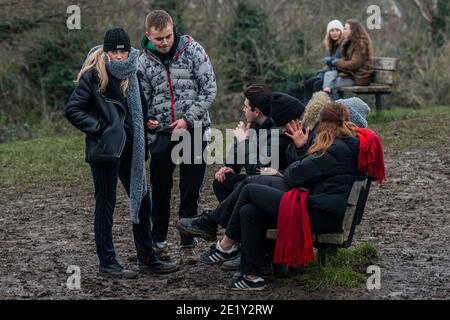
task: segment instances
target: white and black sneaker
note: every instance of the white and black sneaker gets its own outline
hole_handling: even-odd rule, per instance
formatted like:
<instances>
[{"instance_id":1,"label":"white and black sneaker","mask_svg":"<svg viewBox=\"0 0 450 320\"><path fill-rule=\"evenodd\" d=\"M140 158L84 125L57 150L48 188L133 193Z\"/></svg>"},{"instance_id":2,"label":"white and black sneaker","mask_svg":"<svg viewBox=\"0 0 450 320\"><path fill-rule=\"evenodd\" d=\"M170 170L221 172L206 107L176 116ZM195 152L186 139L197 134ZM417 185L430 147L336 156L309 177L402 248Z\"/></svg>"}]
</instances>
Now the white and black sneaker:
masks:
<instances>
[{"instance_id":1,"label":"white and black sneaker","mask_svg":"<svg viewBox=\"0 0 450 320\"><path fill-rule=\"evenodd\" d=\"M235 244L229 251L224 251L220 246L220 242L212 244L209 250L200 255L199 261L206 264L218 264L222 263L226 261L234 260L236 258L240 256L240 252L238 247L239 246Z\"/></svg>"},{"instance_id":2,"label":"white and black sneaker","mask_svg":"<svg viewBox=\"0 0 450 320\"><path fill-rule=\"evenodd\" d=\"M225 289L233 290L254 291L258 291L263 290L266 288L266 284L264 279L260 277L254 280L250 280L245 277L246 276L241 275L236 278L233 278L230 283L225 286Z\"/></svg>"}]
</instances>

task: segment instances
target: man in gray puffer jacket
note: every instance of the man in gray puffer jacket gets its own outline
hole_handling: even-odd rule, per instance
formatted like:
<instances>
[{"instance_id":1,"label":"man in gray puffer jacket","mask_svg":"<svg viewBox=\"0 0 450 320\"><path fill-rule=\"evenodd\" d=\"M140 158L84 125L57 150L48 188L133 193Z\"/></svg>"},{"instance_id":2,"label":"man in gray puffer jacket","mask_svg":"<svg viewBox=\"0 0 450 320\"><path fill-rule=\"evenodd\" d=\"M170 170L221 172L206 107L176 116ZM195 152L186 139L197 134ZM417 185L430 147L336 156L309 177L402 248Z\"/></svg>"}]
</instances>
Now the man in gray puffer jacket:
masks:
<instances>
[{"instance_id":1,"label":"man in gray puffer jacket","mask_svg":"<svg viewBox=\"0 0 450 320\"><path fill-rule=\"evenodd\" d=\"M151 158L150 169L153 203L153 211L152 215L153 225L152 231L155 249L163 255L167 250L167 236L169 223L171 190L173 185L173 173L176 165L171 158L172 149L178 143L171 141L172 131L187 130L191 135L191 153L194 153L194 127L204 132L210 127L211 123L208 111L216 96L217 89L215 75L209 58L202 46L193 40L190 36L178 34L168 13L162 10L157 10L150 13L146 18L146 35L141 43L144 51L139 60L139 74L144 94L147 100L149 112L148 123ZM201 164L193 161L203 155L197 154L191 156L191 163L180 163L180 197L179 218L185 218L197 215L197 206L199 195L205 175L206 164L202 156ZM188 264L196 262L195 253L193 249L197 243L195 238L181 235L181 261ZM202 145L202 152L206 147L207 141L197 141L196 145Z\"/></svg>"}]
</instances>

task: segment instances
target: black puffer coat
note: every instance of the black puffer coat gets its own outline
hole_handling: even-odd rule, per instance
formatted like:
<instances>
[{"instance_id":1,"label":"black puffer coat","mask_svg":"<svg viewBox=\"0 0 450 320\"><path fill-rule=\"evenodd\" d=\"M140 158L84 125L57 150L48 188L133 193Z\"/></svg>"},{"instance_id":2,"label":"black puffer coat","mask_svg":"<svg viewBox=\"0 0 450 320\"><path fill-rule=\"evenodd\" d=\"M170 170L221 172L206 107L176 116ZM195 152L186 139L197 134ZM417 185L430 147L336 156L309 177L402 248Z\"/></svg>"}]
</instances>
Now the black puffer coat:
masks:
<instances>
[{"instance_id":1,"label":"black puffer coat","mask_svg":"<svg viewBox=\"0 0 450 320\"><path fill-rule=\"evenodd\" d=\"M113 85L111 78L104 93L100 93L98 89L98 78L96 69L92 69L83 75L78 85L73 92L68 101L65 108L65 116L74 126L86 134L85 143L86 141L85 160L89 162L115 161L119 159L123 150L127 138L125 130L125 122L126 114L129 112L128 107L117 90L117 86ZM147 104L141 89L140 91L144 120L144 128L146 128L147 116ZM148 160L147 139L147 134L144 133L146 141L145 159Z\"/></svg>"},{"instance_id":2,"label":"black puffer coat","mask_svg":"<svg viewBox=\"0 0 450 320\"><path fill-rule=\"evenodd\" d=\"M351 190L353 182L358 180L362 180L366 177L357 168L357 163L359 144L359 139L355 137L346 137L342 139L336 139L333 144L325 154L320 157L308 156L291 164L285 171L285 176L289 184L293 187L302 187L309 188L310 192L307 202L312 226L314 221L326 218L325 222L335 221L337 227L343 218L347 204L347 200Z\"/></svg>"}]
</instances>

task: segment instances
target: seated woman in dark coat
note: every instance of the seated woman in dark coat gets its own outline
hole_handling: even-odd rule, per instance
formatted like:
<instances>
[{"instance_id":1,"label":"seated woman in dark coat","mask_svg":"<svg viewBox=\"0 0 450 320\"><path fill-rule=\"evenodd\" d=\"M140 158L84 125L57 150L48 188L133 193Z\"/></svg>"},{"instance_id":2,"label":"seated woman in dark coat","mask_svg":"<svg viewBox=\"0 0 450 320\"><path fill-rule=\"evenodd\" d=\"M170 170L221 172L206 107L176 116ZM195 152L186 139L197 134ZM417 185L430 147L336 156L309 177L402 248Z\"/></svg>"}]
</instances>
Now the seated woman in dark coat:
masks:
<instances>
[{"instance_id":1,"label":"seated woman in dark coat","mask_svg":"<svg viewBox=\"0 0 450 320\"><path fill-rule=\"evenodd\" d=\"M285 177L297 188L306 188L310 190L307 202L311 230L313 234L339 231L346 208L346 201L354 181L364 179L363 175L358 169L357 165L359 142L357 135L357 126L350 122L347 109L338 103L330 103L325 106L320 114L320 126L313 144L308 151L308 155L289 167L285 173ZM270 265L271 259L267 252L266 229L277 227L279 207L285 192L267 186L252 184L248 184L242 191L234 209L239 215L239 227L240 233L232 241L241 242L241 275L231 281L227 288L237 290L262 290L265 286L264 273ZM308 137L301 128L292 128L291 134L306 143Z\"/></svg>"}]
</instances>

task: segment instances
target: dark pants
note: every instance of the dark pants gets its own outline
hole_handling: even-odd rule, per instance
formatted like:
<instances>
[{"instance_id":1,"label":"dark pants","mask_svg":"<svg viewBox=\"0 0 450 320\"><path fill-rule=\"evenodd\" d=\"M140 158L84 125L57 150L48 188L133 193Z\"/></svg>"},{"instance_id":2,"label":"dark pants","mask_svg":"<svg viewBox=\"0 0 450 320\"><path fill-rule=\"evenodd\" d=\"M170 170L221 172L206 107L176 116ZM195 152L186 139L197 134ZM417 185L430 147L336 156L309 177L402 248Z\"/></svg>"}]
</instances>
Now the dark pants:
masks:
<instances>
[{"instance_id":1,"label":"dark pants","mask_svg":"<svg viewBox=\"0 0 450 320\"><path fill-rule=\"evenodd\" d=\"M214 180L213 185L213 190L219 202L221 202L225 200L233 191L238 184L239 183L246 179L249 176L242 174L235 174L231 173L226 175L226 179L222 182L220 182L216 180Z\"/></svg>"},{"instance_id":2,"label":"dark pants","mask_svg":"<svg viewBox=\"0 0 450 320\"><path fill-rule=\"evenodd\" d=\"M238 225L231 237L234 240L241 243L241 274L263 276L265 270L270 269L272 258L273 241L266 239L266 230L270 228L276 228L277 224L278 209L282 198L285 192L277 189L262 185L250 184L243 188L235 207L233 214Z\"/></svg>"},{"instance_id":3,"label":"dark pants","mask_svg":"<svg viewBox=\"0 0 450 320\"><path fill-rule=\"evenodd\" d=\"M319 80L315 77L309 79L304 82L304 93L303 98L304 96L303 104L307 104L312 97L313 93L318 92L322 90L323 82L324 81L319 79Z\"/></svg>"},{"instance_id":4,"label":"dark pants","mask_svg":"<svg viewBox=\"0 0 450 320\"><path fill-rule=\"evenodd\" d=\"M167 237L170 218L171 203L171 192L173 185L173 175L176 165L171 158L172 149L178 143L170 141L170 135L158 134L158 138L151 146L150 178L152 187L153 208L152 215L153 226L152 233L154 242L166 241ZM194 155L193 139L191 139L191 164L180 163L180 180L179 184L180 192L179 218L189 218L197 215L198 202L201 189L204 181L206 170L206 165L202 156L201 164L194 164L194 157L199 155ZM182 246L191 246L196 244L195 239L191 237L180 234ZM202 141L202 153L208 142Z\"/></svg>"},{"instance_id":5,"label":"dark pants","mask_svg":"<svg viewBox=\"0 0 450 320\"><path fill-rule=\"evenodd\" d=\"M226 235L232 238L239 228L239 224L238 215L233 217L233 211L242 191L247 184L257 184L269 186L285 192L291 189L282 177L258 175L256 176L249 176L239 184L225 200L221 202L215 210L210 214L213 220L226 229Z\"/></svg>"},{"instance_id":6,"label":"dark pants","mask_svg":"<svg viewBox=\"0 0 450 320\"><path fill-rule=\"evenodd\" d=\"M113 162L96 162L90 163L94 183L96 204L95 209L95 218L94 229L97 252L101 266L105 266L111 263L115 260L116 255L113 244L112 236L113 216L116 203L116 192L118 180L119 178L129 197L130 189L130 177L132 153L132 145L126 142L123 152L119 161ZM149 191L143 199L141 205L139 213L139 224L133 224L133 230L134 240L138 255L141 260L148 259L151 261L155 259L155 255L152 248L151 227L151 199Z\"/></svg>"}]
</instances>

